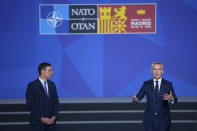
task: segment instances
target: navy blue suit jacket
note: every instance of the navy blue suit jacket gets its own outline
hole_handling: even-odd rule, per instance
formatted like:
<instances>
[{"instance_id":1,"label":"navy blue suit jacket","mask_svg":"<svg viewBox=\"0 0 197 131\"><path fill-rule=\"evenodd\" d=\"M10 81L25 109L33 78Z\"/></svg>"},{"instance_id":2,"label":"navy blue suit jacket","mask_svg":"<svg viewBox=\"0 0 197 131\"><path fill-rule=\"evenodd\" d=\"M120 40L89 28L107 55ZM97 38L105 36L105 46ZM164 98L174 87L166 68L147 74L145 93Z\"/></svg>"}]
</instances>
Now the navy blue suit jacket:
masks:
<instances>
[{"instance_id":1,"label":"navy blue suit jacket","mask_svg":"<svg viewBox=\"0 0 197 131\"><path fill-rule=\"evenodd\" d=\"M55 84L52 81L48 80L47 79L48 87L49 97L47 96L41 83L39 79L38 79L34 81L29 83L26 92L26 104L31 114L30 123L30 124L35 125L41 125L41 117L44 117L51 118L52 116L56 116L57 119L58 115L59 107L59 102L57 93Z\"/></svg>"},{"instance_id":2,"label":"navy blue suit jacket","mask_svg":"<svg viewBox=\"0 0 197 131\"><path fill-rule=\"evenodd\" d=\"M158 116L158 121L159 125L163 126L170 125L171 123L171 118L169 104L171 102L164 100L163 99L163 95L166 93L170 93L171 90L174 98L174 103L178 102L177 101L177 98L175 94L174 87L173 89L172 83L166 80L162 79L160 88L159 95L157 99L157 104L156 104ZM153 121L155 116L154 115L155 111L154 107L155 105L155 101L153 96L154 86L153 79L152 79L148 81L145 81L138 94L137 93L137 97L140 101L146 94L147 101L145 109L144 118L143 124L146 126L150 126L154 124L154 122Z\"/></svg>"}]
</instances>

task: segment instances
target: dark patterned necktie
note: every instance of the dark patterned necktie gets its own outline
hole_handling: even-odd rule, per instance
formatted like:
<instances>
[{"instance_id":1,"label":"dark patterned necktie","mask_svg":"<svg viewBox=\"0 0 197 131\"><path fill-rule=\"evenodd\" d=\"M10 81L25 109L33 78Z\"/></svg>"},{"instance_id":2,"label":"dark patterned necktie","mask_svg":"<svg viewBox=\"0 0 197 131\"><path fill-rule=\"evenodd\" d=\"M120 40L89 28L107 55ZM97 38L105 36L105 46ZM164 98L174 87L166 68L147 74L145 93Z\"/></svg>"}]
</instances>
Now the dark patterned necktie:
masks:
<instances>
[{"instance_id":1,"label":"dark patterned necktie","mask_svg":"<svg viewBox=\"0 0 197 131\"><path fill-rule=\"evenodd\" d=\"M157 97L159 88L158 90L159 87L158 82L158 80L154 81L156 82L156 85L154 91L154 95L156 99Z\"/></svg>"}]
</instances>

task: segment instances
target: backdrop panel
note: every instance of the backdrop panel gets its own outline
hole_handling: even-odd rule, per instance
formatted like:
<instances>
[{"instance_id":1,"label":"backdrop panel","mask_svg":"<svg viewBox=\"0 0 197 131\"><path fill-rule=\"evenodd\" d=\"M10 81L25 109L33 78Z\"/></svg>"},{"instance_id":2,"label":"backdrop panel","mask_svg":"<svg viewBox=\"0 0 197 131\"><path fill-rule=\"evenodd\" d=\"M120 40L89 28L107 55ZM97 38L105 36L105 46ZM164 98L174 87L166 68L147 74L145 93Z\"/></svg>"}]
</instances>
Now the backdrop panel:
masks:
<instances>
[{"instance_id":1,"label":"backdrop panel","mask_svg":"<svg viewBox=\"0 0 197 131\"><path fill-rule=\"evenodd\" d=\"M54 73L52 79L56 84L58 91L60 97L108 97L131 96L134 91L138 91L144 81L152 78L151 69L151 63L158 60L164 64L164 78L172 81L175 89L178 96L197 96L197 72L196 67L197 63L196 59L197 39L196 35L197 27L197 0L179 0L175 1L169 0L140 0L140 3L156 3L156 33L110 34L86 34L52 35L40 35L39 4L90 4L94 5L99 4L128 4L139 3L139 0L53 0L18 0L16 1L6 0L1 1L1 2L0 14L1 18L0 25L0 57L1 61L0 68L0 80L1 84L0 91L0 98L24 98L28 82L38 78L37 67L40 62L48 62L52 64Z\"/></svg>"}]
</instances>

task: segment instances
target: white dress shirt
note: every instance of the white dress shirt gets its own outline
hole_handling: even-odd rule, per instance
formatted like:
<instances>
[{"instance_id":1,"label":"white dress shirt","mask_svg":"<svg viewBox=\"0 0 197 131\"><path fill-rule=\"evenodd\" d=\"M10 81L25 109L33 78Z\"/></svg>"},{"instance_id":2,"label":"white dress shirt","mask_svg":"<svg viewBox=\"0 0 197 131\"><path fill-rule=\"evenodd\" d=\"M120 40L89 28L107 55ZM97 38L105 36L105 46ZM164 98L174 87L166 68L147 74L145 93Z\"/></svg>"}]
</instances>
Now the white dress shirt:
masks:
<instances>
[{"instance_id":1,"label":"white dress shirt","mask_svg":"<svg viewBox=\"0 0 197 131\"><path fill-rule=\"evenodd\" d=\"M158 79L158 80L157 79L153 79L154 87L155 90L156 82L157 81L158 81L158 87L158 91L160 91L160 89L162 78Z\"/></svg>"}]
</instances>

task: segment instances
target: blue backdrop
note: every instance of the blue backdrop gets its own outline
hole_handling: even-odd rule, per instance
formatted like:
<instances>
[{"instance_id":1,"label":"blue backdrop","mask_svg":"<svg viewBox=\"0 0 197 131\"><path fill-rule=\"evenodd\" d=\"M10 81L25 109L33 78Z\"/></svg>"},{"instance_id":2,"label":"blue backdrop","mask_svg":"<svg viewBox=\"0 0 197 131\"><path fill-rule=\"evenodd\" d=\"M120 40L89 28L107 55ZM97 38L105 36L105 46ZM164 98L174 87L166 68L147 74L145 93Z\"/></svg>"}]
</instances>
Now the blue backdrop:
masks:
<instances>
[{"instance_id":1,"label":"blue backdrop","mask_svg":"<svg viewBox=\"0 0 197 131\"><path fill-rule=\"evenodd\" d=\"M105 0L13 0L3 0L1 3L0 14L1 18L0 23L0 57L1 61L0 68L0 98L24 98L28 82L35 80L38 76L37 67L40 62L48 62L52 64L54 73L52 80L55 81L58 91L59 97L107 97L130 96L134 90L138 91L144 81L152 78L151 69L151 63L158 60L164 64L164 78L172 81L175 89L178 96L197 96L197 69L196 71L197 63L196 59L197 39L196 33L197 29L197 0ZM157 9L156 13L157 29L157 33L154 34L100 35L39 35L39 4L105 4L112 3L140 3L156 3Z\"/></svg>"}]
</instances>

